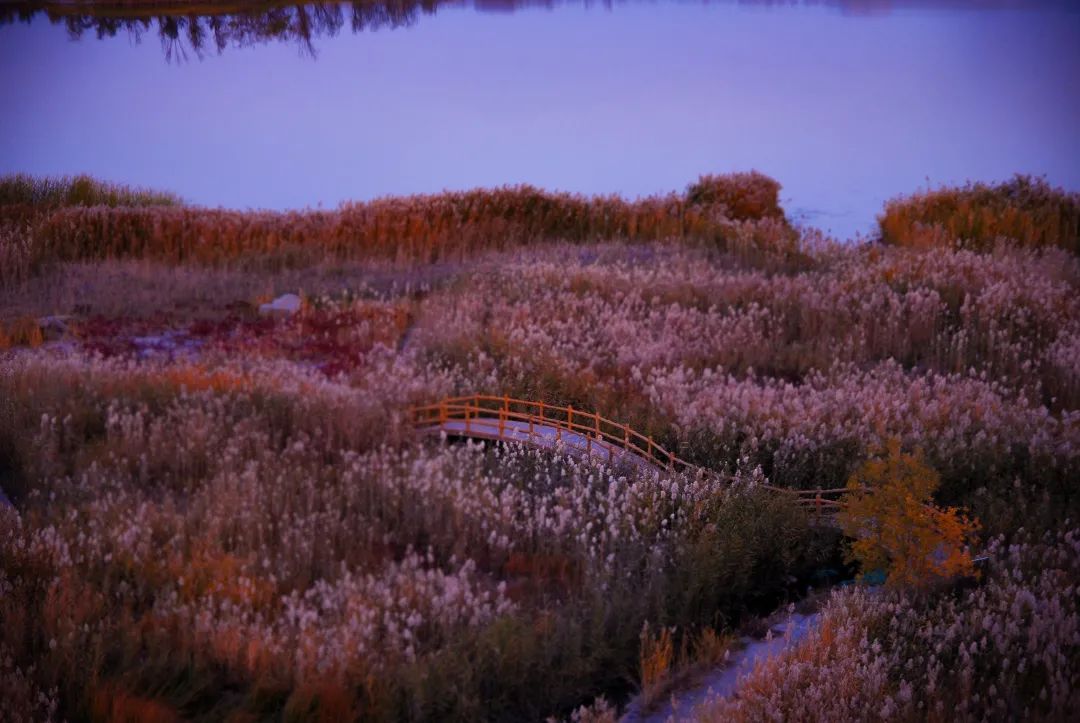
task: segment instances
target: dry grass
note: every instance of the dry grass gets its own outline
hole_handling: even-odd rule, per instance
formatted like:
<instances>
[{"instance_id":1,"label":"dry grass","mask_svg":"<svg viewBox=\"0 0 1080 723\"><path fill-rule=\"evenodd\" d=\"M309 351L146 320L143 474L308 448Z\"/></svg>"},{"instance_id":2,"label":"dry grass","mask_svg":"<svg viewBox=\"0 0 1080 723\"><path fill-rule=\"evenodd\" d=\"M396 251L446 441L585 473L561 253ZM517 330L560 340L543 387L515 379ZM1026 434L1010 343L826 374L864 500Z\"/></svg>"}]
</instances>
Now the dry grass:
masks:
<instances>
[{"instance_id":1,"label":"dry grass","mask_svg":"<svg viewBox=\"0 0 1080 723\"><path fill-rule=\"evenodd\" d=\"M36 318L23 316L6 323L0 323L0 351L19 346L26 346L32 348L40 347L44 340L44 336L41 328Z\"/></svg>"},{"instance_id":2,"label":"dry grass","mask_svg":"<svg viewBox=\"0 0 1080 723\"><path fill-rule=\"evenodd\" d=\"M84 207L117 208L179 206L182 202L178 195L99 181L85 175L70 177L35 177L24 174L0 175L0 289L8 288L34 276L48 259L47 251L38 243L34 228L51 213L61 208Z\"/></svg>"},{"instance_id":3,"label":"dry grass","mask_svg":"<svg viewBox=\"0 0 1080 723\"><path fill-rule=\"evenodd\" d=\"M671 629L662 628L654 634L646 626L641 633L640 660L640 676L644 705L647 707L655 703L660 693L664 690L675 663L675 652Z\"/></svg>"},{"instance_id":4,"label":"dry grass","mask_svg":"<svg viewBox=\"0 0 1080 723\"><path fill-rule=\"evenodd\" d=\"M451 282L469 267L453 263L438 263L405 267L377 261L317 265L275 272L259 269L240 270L185 266L170 266L157 262L134 260L113 260L59 264L18 284L0 286L0 324L19 318L55 315L100 316L118 318L176 317L183 321L221 317L244 311L253 311L256 304L286 293L299 293L306 297L347 295L356 298L399 296L420 296Z\"/></svg>"},{"instance_id":5,"label":"dry grass","mask_svg":"<svg viewBox=\"0 0 1080 723\"><path fill-rule=\"evenodd\" d=\"M9 180L11 203L0 205L0 221L25 230L25 236L0 237L6 248L27 248L33 267L52 261L135 258L174 263L224 264L229 262L284 269L329 260L384 258L410 262L427 262L554 241L570 242L684 240L716 246L774 245L786 253L798 238L784 222L776 201L777 183L759 174L743 174L730 177L710 177L692 187L689 196L668 195L629 201L613 196L586 197L572 194L546 192L527 186L381 199L364 203L348 203L336 211L244 212L144 203L123 206L83 204L93 193L76 193L76 203L56 207L56 199L67 199L65 185L19 177ZM763 219L765 233L753 233L754 222ZM123 201L119 191L103 198ZM38 205L28 205L25 200L42 198Z\"/></svg>"},{"instance_id":6,"label":"dry grass","mask_svg":"<svg viewBox=\"0 0 1080 723\"><path fill-rule=\"evenodd\" d=\"M654 713L660 703L679 691L685 690L699 684L702 678L727 660L729 653L739 645L734 633L719 634L711 627L705 626L695 634L678 634L679 647L676 651L673 629L663 628L653 634L647 626L642 630L639 655L640 687L637 704L641 713Z\"/></svg>"},{"instance_id":7,"label":"dry grass","mask_svg":"<svg viewBox=\"0 0 1080 723\"><path fill-rule=\"evenodd\" d=\"M33 276L39 267L39 256L32 244L29 221L18 221L0 222L0 290L8 289Z\"/></svg>"},{"instance_id":8,"label":"dry grass","mask_svg":"<svg viewBox=\"0 0 1080 723\"><path fill-rule=\"evenodd\" d=\"M1006 238L1027 247L1055 246L1080 254L1080 195L1052 187L1043 179L1017 175L1013 180L996 185L976 183L959 188L947 188L915 194L890 201L879 219L882 239L889 244L922 248L959 243L976 249L990 250L999 239Z\"/></svg>"}]
</instances>

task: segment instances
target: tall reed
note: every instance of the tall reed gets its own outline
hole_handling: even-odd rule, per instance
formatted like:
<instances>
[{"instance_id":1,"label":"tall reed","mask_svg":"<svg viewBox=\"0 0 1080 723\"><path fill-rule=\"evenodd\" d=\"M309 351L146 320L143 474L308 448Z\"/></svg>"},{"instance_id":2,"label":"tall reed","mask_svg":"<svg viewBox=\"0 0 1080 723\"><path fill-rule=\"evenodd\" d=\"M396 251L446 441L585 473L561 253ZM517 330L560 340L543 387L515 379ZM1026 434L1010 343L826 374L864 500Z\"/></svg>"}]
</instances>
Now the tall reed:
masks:
<instances>
[{"instance_id":1,"label":"tall reed","mask_svg":"<svg viewBox=\"0 0 1080 723\"><path fill-rule=\"evenodd\" d=\"M729 178L709 176L693 186L685 197L673 194L630 201L617 197L545 192L529 185L382 199L345 204L335 211L247 212L145 203L117 206L111 194L100 205L72 204L53 210L54 199L69 197L46 181L40 190L24 177L9 181L13 200L43 199L29 207L49 209L30 229L36 250L48 261L132 257L174 262L219 263L263 257L274 257L284 264L323 259L378 257L412 261L456 257L483 250L503 249L545 241L587 242L601 240L647 241L669 239L691 240L715 245L756 243L779 236L785 246L792 243L776 199L777 183L759 174L741 174ZM0 217L25 217L27 203L0 206ZM755 239L743 226L764 219L770 224L768 232Z\"/></svg>"},{"instance_id":2,"label":"tall reed","mask_svg":"<svg viewBox=\"0 0 1080 723\"><path fill-rule=\"evenodd\" d=\"M587 703L599 689L623 695L635 679L641 629L647 619L695 639L702 628L726 623L785 594L789 575L804 578L828 550L801 510L747 478L744 484L607 467L521 446L412 444L399 412L409 398L446 393L447 372L421 368L387 354L353 386L291 366L251 360L212 367L18 355L4 361L0 381L0 472L21 513L0 507L0 651L14 660L14 672L0 660L0 682L30 676L44 692L56 690L64 717L92 716L97 709L152 710L188 717L292 715L298 719L437 720L539 719Z\"/></svg>"},{"instance_id":3,"label":"tall reed","mask_svg":"<svg viewBox=\"0 0 1080 723\"><path fill-rule=\"evenodd\" d=\"M999 239L1006 238L1029 247L1055 246L1080 254L1080 195L1052 187L1045 179L1018 175L1011 180L995 185L971 183L959 188L943 188L898 198L889 202L879 220L881 236L886 243L905 246L927 247L960 243L979 250L990 250Z\"/></svg>"}]
</instances>

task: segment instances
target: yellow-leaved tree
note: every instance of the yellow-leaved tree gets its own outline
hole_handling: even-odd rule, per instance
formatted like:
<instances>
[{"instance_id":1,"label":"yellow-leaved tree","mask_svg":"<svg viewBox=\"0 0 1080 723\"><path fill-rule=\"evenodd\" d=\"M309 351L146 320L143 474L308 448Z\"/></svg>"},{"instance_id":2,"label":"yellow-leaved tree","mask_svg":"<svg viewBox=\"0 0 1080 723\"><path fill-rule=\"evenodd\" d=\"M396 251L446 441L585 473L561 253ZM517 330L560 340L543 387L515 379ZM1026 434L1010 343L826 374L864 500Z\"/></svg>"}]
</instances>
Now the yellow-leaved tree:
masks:
<instances>
[{"instance_id":1,"label":"yellow-leaved tree","mask_svg":"<svg viewBox=\"0 0 1080 723\"><path fill-rule=\"evenodd\" d=\"M843 507L838 517L842 530L851 540L850 559L859 563L863 572L882 570L887 572L886 586L925 589L940 581L976 574L969 549L980 525L953 507L944 508L933 505L933 495L940 483L940 476L923 459L921 455L904 453L896 439L887 444L885 454L865 462L848 480Z\"/></svg>"}]
</instances>

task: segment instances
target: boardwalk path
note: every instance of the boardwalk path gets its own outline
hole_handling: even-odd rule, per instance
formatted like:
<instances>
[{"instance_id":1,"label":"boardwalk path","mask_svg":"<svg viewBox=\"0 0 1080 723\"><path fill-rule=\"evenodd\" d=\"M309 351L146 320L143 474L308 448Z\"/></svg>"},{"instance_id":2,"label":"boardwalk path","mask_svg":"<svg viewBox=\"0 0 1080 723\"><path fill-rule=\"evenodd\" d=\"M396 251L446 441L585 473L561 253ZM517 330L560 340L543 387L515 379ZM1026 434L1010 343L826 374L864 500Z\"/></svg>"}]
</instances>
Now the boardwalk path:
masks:
<instances>
[{"instance_id":1,"label":"boardwalk path","mask_svg":"<svg viewBox=\"0 0 1080 723\"><path fill-rule=\"evenodd\" d=\"M797 644L819 623L821 613L816 612L808 615L792 613L769 627L769 636L762 639L754 639L745 635L739 640L740 646L726 662L698 678L692 684L671 694L652 709L643 710L640 696L631 701L619 723L665 723L669 721L687 721L695 719L694 710L714 699L730 697L736 690L740 681L751 672L757 664Z\"/></svg>"},{"instance_id":2,"label":"boardwalk path","mask_svg":"<svg viewBox=\"0 0 1080 723\"><path fill-rule=\"evenodd\" d=\"M653 438L595 413L534 401L486 395L448 398L434 404L413 408L410 412L411 421L418 432L522 443L545 448L559 447L573 454L614 464L628 464L643 470L679 472L732 481L736 478L694 464L680 458L655 442ZM791 496L799 504L812 510L819 521L832 525L834 514L840 507L839 497L846 489L797 490L767 486L771 490Z\"/></svg>"},{"instance_id":3,"label":"boardwalk path","mask_svg":"<svg viewBox=\"0 0 1080 723\"><path fill-rule=\"evenodd\" d=\"M433 433L444 432L449 436L456 436L524 443L543 448L559 448L577 456L582 456L610 464L628 464L644 470L657 468L650 461L609 441L550 425L532 424L518 420L504 420L501 425L497 417L477 417L467 421L451 419L428 427L420 427L419 430Z\"/></svg>"},{"instance_id":4,"label":"boardwalk path","mask_svg":"<svg viewBox=\"0 0 1080 723\"><path fill-rule=\"evenodd\" d=\"M517 442L544 448L558 448L573 454L613 464L629 464L643 470L681 472L727 479L734 479L683 460L655 443L652 438L593 413L537 402L492 396L455 397L411 410L412 422L421 433ZM631 701L622 723L658 723L692 719L693 709L715 696L725 697L732 694L740 678L748 673L756 663L797 642L817 623L818 615L793 614L772 628L773 636L764 640L741 639L742 646L727 663L713 670L651 710L642 710L641 698ZM767 486L771 491L792 496L796 502L814 512L814 519L818 524L835 525L835 513L841 506L837 498L845 489L797 490Z\"/></svg>"}]
</instances>

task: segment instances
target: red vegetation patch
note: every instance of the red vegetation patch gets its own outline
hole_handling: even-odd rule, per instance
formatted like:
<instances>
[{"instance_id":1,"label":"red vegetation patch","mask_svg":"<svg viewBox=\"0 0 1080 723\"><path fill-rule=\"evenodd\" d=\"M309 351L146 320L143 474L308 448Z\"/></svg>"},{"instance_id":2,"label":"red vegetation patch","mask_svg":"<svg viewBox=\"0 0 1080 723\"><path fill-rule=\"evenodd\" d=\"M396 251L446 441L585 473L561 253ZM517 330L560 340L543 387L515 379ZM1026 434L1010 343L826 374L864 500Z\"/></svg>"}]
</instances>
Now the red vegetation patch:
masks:
<instances>
[{"instance_id":1,"label":"red vegetation patch","mask_svg":"<svg viewBox=\"0 0 1080 723\"><path fill-rule=\"evenodd\" d=\"M566 592L579 586L583 577L581 561L564 554L527 553L513 552L509 557L503 567L503 572L508 581L507 594L511 600L522 600L535 597L537 593Z\"/></svg>"},{"instance_id":2,"label":"red vegetation patch","mask_svg":"<svg viewBox=\"0 0 1080 723\"><path fill-rule=\"evenodd\" d=\"M174 317L160 315L146 319L94 317L78 324L78 333L83 347L106 357L116 356L190 358L216 353L264 358L280 358L309 364L330 376L354 370L362 365L364 355L381 345L391 348L397 346L411 321L410 311L405 303L365 302L341 309L310 309L291 317L283 318L242 316L234 313L219 319L203 319L184 324Z\"/></svg>"},{"instance_id":3,"label":"red vegetation patch","mask_svg":"<svg viewBox=\"0 0 1080 723\"><path fill-rule=\"evenodd\" d=\"M105 683L90 694L90 704L93 720L111 723L172 723L181 719L173 708L157 700L133 695L115 683Z\"/></svg>"}]
</instances>

